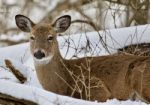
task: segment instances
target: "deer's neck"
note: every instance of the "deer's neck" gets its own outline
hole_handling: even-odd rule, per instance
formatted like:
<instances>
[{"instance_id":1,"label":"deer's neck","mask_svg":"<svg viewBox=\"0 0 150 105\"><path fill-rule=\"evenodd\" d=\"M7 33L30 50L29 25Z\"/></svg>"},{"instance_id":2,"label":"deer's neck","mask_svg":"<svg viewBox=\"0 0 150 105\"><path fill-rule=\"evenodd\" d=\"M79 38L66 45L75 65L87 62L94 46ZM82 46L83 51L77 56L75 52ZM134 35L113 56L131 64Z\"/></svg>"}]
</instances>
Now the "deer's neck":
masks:
<instances>
[{"instance_id":1,"label":"deer's neck","mask_svg":"<svg viewBox=\"0 0 150 105\"><path fill-rule=\"evenodd\" d=\"M68 80L66 79L67 77L64 70L65 70L63 64L62 65L61 60L63 60L61 56L59 51L58 50L52 58L51 61L47 64L39 65L35 64L35 66L37 73L38 78L43 87L47 90L61 94L65 94L64 92L65 88L67 88L66 84L64 84L66 83L62 81L62 77L64 80ZM63 88L64 90L62 90Z\"/></svg>"}]
</instances>

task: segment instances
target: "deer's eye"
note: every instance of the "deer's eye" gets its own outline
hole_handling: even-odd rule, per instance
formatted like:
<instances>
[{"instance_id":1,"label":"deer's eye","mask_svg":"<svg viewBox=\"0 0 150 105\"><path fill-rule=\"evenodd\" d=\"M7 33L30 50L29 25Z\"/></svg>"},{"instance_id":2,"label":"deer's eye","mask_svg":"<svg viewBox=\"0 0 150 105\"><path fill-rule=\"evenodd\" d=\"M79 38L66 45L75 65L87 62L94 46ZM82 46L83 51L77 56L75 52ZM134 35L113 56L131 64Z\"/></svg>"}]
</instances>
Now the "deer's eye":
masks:
<instances>
[{"instance_id":1,"label":"deer's eye","mask_svg":"<svg viewBox=\"0 0 150 105\"><path fill-rule=\"evenodd\" d=\"M31 41L35 40L35 37L34 36L30 36L30 40L33 40Z\"/></svg>"},{"instance_id":2,"label":"deer's eye","mask_svg":"<svg viewBox=\"0 0 150 105\"><path fill-rule=\"evenodd\" d=\"M50 43L52 41L54 37L51 35L49 35L47 39Z\"/></svg>"}]
</instances>

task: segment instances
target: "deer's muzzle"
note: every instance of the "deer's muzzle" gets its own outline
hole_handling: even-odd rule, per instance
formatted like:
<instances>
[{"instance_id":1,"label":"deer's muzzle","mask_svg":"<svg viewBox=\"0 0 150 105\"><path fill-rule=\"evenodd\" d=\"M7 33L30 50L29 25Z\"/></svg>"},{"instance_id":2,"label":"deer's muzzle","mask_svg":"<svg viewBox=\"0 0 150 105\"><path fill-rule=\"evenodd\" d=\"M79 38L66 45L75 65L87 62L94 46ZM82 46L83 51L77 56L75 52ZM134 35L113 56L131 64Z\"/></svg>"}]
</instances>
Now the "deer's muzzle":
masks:
<instances>
[{"instance_id":1,"label":"deer's muzzle","mask_svg":"<svg viewBox=\"0 0 150 105\"><path fill-rule=\"evenodd\" d=\"M37 59L41 59L45 57L45 53L40 50L39 50L34 53L34 57Z\"/></svg>"}]
</instances>

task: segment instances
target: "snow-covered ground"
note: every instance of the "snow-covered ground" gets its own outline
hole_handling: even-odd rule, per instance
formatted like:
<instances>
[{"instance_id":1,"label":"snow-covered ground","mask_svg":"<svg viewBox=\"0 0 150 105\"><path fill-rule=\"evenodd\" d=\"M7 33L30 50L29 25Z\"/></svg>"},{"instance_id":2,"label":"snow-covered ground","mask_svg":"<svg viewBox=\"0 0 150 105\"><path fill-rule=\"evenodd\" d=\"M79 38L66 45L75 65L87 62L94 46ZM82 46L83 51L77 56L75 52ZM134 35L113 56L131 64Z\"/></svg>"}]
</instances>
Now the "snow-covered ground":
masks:
<instances>
[{"instance_id":1,"label":"snow-covered ground","mask_svg":"<svg viewBox=\"0 0 150 105\"><path fill-rule=\"evenodd\" d=\"M0 92L3 93L22 99L25 99L30 100L37 103L41 105L65 105L63 104L72 105L106 105L146 105L145 103L139 102L134 102L129 100L125 101L119 101L115 99L102 103L100 102L90 102L71 98L54 94L55 93L48 92L42 89L37 79L36 74L33 63L32 57L30 53L29 43L26 43L22 44L8 47L0 48ZM103 39L106 44L108 49L111 54L116 53L118 48L121 48L127 45L133 44L136 43L150 42L150 36L149 38L150 29L149 25L144 25L142 26L134 27L117 29L101 31L99 34L96 32L83 33L74 35L58 37L59 45L60 50L63 57L67 59L71 58L87 56L98 56L107 55L109 54L105 48L100 42L100 38L99 35L101 35ZM13 74L9 71L4 62L5 59L8 59L12 61L13 65L21 71L28 79L24 84L20 84ZM87 43L87 39L89 40L90 44L89 43L89 48L86 47ZM78 48L78 50L74 49ZM70 46L69 48L67 47Z\"/></svg>"},{"instance_id":2,"label":"snow-covered ground","mask_svg":"<svg viewBox=\"0 0 150 105\"><path fill-rule=\"evenodd\" d=\"M30 100L34 102L39 104L40 105L148 105L144 103L143 103L139 101L140 102L133 102L129 100L125 101L119 101L115 99L109 100L108 101L103 103L101 102L95 102L85 101L77 99L75 99L65 96L58 95L51 92L49 92L45 91L45 90L30 86L23 85L16 83L15 83L8 81L0 80L0 84L2 84L2 86L0 86L0 92L3 93L16 97L16 98Z\"/></svg>"}]
</instances>

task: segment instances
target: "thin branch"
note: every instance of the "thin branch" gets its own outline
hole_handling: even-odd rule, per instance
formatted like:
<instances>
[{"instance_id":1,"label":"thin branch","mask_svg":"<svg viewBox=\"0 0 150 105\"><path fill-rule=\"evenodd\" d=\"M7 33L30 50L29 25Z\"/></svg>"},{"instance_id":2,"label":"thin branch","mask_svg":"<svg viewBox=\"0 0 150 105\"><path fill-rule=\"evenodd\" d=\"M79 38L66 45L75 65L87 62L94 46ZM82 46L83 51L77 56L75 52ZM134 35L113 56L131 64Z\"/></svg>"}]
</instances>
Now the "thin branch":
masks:
<instances>
[{"instance_id":1,"label":"thin branch","mask_svg":"<svg viewBox=\"0 0 150 105\"><path fill-rule=\"evenodd\" d=\"M20 82L23 83L28 80L27 79L18 69L17 69L13 66L10 60L6 59L5 61L6 67L10 69L11 71Z\"/></svg>"}]
</instances>

